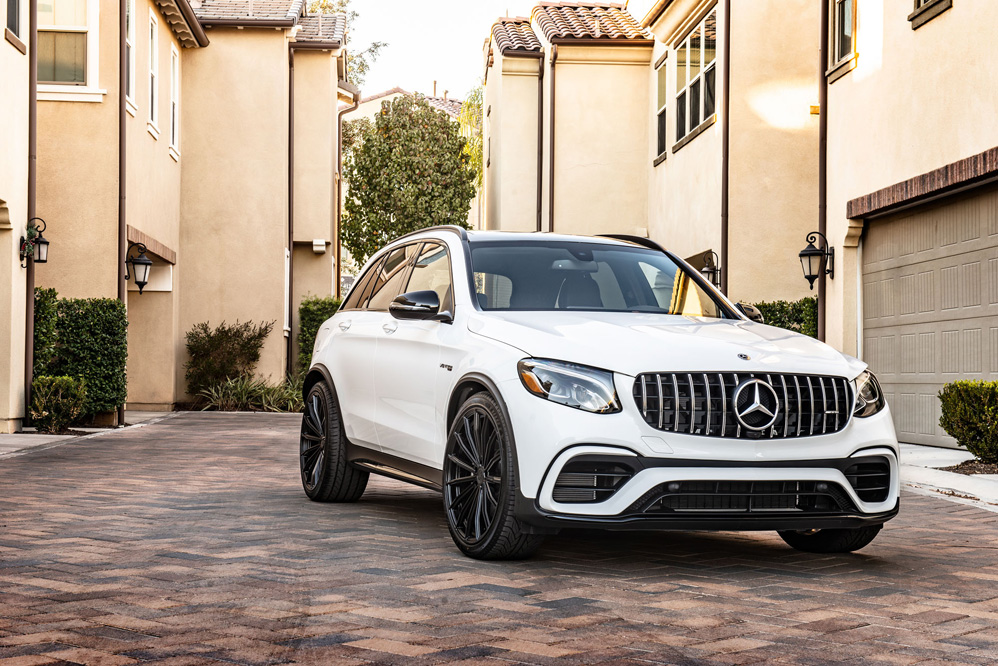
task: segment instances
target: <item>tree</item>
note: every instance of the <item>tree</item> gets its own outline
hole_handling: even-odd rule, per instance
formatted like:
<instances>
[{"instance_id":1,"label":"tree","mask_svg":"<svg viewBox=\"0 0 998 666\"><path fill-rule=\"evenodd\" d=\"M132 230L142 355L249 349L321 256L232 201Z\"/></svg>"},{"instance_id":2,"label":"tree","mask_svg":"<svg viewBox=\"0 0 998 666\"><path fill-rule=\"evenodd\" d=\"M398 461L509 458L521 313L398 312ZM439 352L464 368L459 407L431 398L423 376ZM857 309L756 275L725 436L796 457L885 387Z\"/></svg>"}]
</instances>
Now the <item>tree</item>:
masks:
<instances>
[{"instance_id":1,"label":"tree","mask_svg":"<svg viewBox=\"0 0 998 666\"><path fill-rule=\"evenodd\" d=\"M375 41L368 45L365 49L352 52L348 50L347 57L349 76L349 80L359 87L363 86L366 76L381 50L389 44L383 42ZM309 6L309 12L327 14L342 13L346 15L348 27L354 25L359 17L358 12L350 8L351 0L311 0Z\"/></svg>"},{"instance_id":2,"label":"tree","mask_svg":"<svg viewBox=\"0 0 998 666\"><path fill-rule=\"evenodd\" d=\"M403 95L384 103L373 125L360 126L362 134L346 157L343 174L349 186L342 229L342 243L356 260L362 263L378 249L396 237L425 227L443 224L455 224L468 229L467 216L474 193L474 176L459 128L447 115L434 109L420 96Z\"/></svg>"},{"instance_id":3,"label":"tree","mask_svg":"<svg viewBox=\"0 0 998 666\"><path fill-rule=\"evenodd\" d=\"M483 137L482 126L484 90L480 83L470 92L462 105L460 114L458 119L461 127L461 132L467 141L464 150L469 159L470 166L475 174L475 188L482 189L484 174L483 151Z\"/></svg>"}]
</instances>

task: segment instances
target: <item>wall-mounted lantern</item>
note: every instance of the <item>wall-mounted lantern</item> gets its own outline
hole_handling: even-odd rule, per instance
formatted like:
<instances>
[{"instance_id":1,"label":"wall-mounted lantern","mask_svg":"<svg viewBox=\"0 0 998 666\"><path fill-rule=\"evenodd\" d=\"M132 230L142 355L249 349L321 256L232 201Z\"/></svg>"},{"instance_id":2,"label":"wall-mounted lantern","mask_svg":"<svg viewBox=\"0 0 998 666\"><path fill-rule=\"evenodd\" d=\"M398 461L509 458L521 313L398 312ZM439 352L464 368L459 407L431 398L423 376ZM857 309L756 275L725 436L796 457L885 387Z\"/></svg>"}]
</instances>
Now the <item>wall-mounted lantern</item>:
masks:
<instances>
[{"instance_id":1,"label":"wall-mounted lantern","mask_svg":"<svg viewBox=\"0 0 998 666\"><path fill-rule=\"evenodd\" d=\"M712 251L707 251L703 256L704 265L700 272L715 288L720 288L720 281L721 269L719 266L719 259L717 253Z\"/></svg>"},{"instance_id":2,"label":"wall-mounted lantern","mask_svg":"<svg viewBox=\"0 0 998 666\"><path fill-rule=\"evenodd\" d=\"M819 232L811 232L806 238L808 245L799 253L799 257L805 277L813 290L815 282L823 273L834 279L834 248L829 245L825 236ZM821 248L814 246L819 236L824 246Z\"/></svg>"},{"instance_id":3,"label":"wall-mounted lantern","mask_svg":"<svg viewBox=\"0 0 998 666\"><path fill-rule=\"evenodd\" d=\"M144 244L129 242L128 248L126 252L126 272L125 279L128 280L133 276L140 295L148 282L151 269L153 262L146 256L147 248ZM138 251L138 255L134 257L130 257L133 247ZM134 272L134 276L130 275L129 264Z\"/></svg>"},{"instance_id":4,"label":"wall-mounted lantern","mask_svg":"<svg viewBox=\"0 0 998 666\"><path fill-rule=\"evenodd\" d=\"M27 225L26 236L22 236L20 240L20 256L22 268L27 266L27 261L29 258L35 263L46 263L48 255L49 241L43 237L43 232L47 227L45 221L41 218L36 217L29 220Z\"/></svg>"}]
</instances>

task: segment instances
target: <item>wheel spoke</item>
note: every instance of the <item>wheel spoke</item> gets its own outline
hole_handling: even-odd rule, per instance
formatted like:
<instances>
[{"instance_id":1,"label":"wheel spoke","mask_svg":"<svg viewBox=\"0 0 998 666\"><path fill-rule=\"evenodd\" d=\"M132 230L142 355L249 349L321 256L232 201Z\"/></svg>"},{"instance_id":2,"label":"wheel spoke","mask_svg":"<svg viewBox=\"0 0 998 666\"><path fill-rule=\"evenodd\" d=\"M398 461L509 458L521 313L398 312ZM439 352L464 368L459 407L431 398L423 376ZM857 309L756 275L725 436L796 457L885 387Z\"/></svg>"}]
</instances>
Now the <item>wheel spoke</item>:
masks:
<instances>
[{"instance_id":1,"label":"wheel spoke","mask_svg":"<svg viewBox=\"0 0 998 666\"><path fill-rule=\"evenodd\" d=\"M470 461L476 465L480 464L480 461L476 447L475 437L472 433L472 426L469 417L465 416L463 420L464 429L468 447L466 451L470 456Z\"/></svg>"},{"instance_id":2,"label":"wheel spoke","mask_svg":"<svg viewBox=\"0 0 998 666\"><path fill-rule=\"evenodd\" d=\"M324 460L324 453L320 450L319 454L316 459L314 466L312 470L312 486L314 487L319 484L320 477Z\"/></svg>"},{"instance_id":3,"label":"wheel spoke","mask_svg":"<svg viewBox=\"0 0 998 666\"><path fill-rule=\"evenodd\" d=\"M490 482L484 485L485 492L484 494L487 501L491 503L494 507L498 507L498 496L493 494L492 488ZM491 515L489 519L491 523Z\"/></svg>"},{"instance_id":4,"label":"wheel spoke","mask_svg":"<svg viewBox=\"0 0 998 666\"><path fill-rule=\"evenodd\" d=\"M497 485L501 484L501 478L497 476L486 476L485 481L490 485Z\"/></svg>"},{"instance_id":5,"label":"wheel spoke","mask_svg":"<svg viewBox=\"0 0 998 666\"><path fill-rule=\"evenodd\" d=\"M483 497L484 493L479 489L476 495L476 499L474 505L474 532L476 540L481 538L482 530L481 517L484 501Z\"/></svg>"},{"instance_id":6,"label":"wheel spoke","mask_svg":"<svg viewBox=\"0 0 998 666\"><path fill-rule=\"evenodd\" d=\"M460 506L461 506L470 498L474 495L474 489L464 491L460 492L451 502L451 509L456 510Z\"/></svg>"},{"instance_id":7,"label":"wheel spoke","mask_svg":"<svg viewBox=\"0 0 998 666\"><path fill-rule=\"evenodd\" d=\"M474 467L465 462L461 460L453 454L448 454L447 458L451 462L458 466L462 469L468 472L473 472L475 471Z\"/></svg>"},{"instance_id":8,"label":"wheel spoke","mask_svg":"<svg viewBox=\"0 0 998 666\"><path fill-rule=\"evenodd\" d=\"M316 442L321 441L321 436L316 435L304 432L301 434L301 438L312 442Z\"/></svg>"},{"instance_id":9,"label":"wheel spoke","mask_svg":"<svg viewBox=\"0 0 998 666\"><path fill-rule=\"evenodd\" d=\"M455 440L458 444L462 452L466 457L468 462L473 466L477 465L478 461L473 450L473 445L471 445L465 441L467 436L459 432L454 432Z\"/></svg>"},{"instance_id":10,"label":"wheel spoke","mask_svg":"<svg viewBox=\"0 0 998 666\"><path fill-rule=\"evenodd\" d=\"M458 477L451 479L446 482L448 486L454 485L471 483L475 481L475 476L465 476L463 477Z\"/></svg>"},{"instance_id":11,"label":"wheel spoke","mask_svg":"<svg viewBox=\"0 0 998 666\"><path fill-rule=\"evenodd\" d=\"M477 494L477 489L463 493L458 499L460 499L465 496L473 500L462 504L462 508L455 518L455 524L459 525L463 525L463 530L466 536L469 534L471 510L476 506Z\"/></svg>"}]
</instances>

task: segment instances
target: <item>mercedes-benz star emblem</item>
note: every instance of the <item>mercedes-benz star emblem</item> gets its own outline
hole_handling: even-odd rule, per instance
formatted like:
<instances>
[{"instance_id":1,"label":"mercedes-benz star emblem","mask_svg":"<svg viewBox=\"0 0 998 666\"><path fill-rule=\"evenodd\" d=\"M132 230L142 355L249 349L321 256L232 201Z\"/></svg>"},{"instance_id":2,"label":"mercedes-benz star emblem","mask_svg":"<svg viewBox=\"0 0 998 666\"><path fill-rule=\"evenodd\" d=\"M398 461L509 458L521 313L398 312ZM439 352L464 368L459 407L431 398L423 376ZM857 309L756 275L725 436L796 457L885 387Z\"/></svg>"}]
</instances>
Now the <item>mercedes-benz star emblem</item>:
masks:
<instances>
[{"instance_id":1,"label":"mercedes-benz star emblem","mask_svg":"<svg viewBox=\"0 0 998 666\"><path fill-rule=\"evenodd\" d=\"M774 389L767 383L759 379L750 379L741 383L737 388L734 395L733 406L736 418L744 428L754 431L761 431L770 427L776 422L779 411L779 399Z\"/></svg>"}]
</instances>

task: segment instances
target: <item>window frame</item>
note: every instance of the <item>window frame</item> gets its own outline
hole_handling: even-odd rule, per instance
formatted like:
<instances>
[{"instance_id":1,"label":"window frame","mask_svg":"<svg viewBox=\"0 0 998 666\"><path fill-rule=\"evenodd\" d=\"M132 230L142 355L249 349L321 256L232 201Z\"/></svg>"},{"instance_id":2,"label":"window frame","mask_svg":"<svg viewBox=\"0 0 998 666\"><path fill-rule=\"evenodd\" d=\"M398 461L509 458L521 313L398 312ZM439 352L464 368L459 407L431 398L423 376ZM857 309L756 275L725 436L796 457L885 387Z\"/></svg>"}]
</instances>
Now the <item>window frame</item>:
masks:
<instances>
[{"instance_id":1,"label":"window frame","mask_svg":"<svg viewBox=\"0 0 998 666\"><path fill-rule=\"evenodd\" d=\"M179 161L180 153L180 88L181 66L180 55L175 45L171 43L170 80L170 131L169 152L175 161Z\"/></svg>"},{"instance_id":2,"label":"window frame","mask_svg":"<svg viewBox=\"0 0 998 666\"><path fill-rule=\"evenodd\" d=\"M158 139L160 134L158 123L159 117L158 111L159 101L158 97L159 79L159 21L154 10L150 7L149 16L149 55L148 62L149 66L148 75L149 113L147 119L147 128L154 139Z\"/></svg>"},{"instance_id":3,"label":"window frame","mask_svg":"<svg viewBox=\"0 0 998 666\"><path fill-rule=\"evenodd\" d=\"M401 294L410 291L409 286L414 273L415 264L428 246L435 245L443 248L447 257L450 286L451 295L450 300L450 313L453 318L456 308L454 266L450 249L446 242L441 240L431 239L422 242L413 255L413 259L410 263L409 272L405 280L405 285L401 288L405 291L398 292ZM441 303L442 308L446 303Z\"/></svg>"},{"instance_id":4,"label":"window frame","mask_svg":"<svg viewBox=\"0 0 998 666\"><path fill-rule=\"evenodd\" d=\"M125 93L126 109L134 118L137 112L136 96L135 92L136 86L136 78L135 74L136 68L136 31L135 27L136 19L136 0L128 0L127 9L127 23L125 45L126 45L128 74L126 78L126 89Z\"/></svg>"},{"instance_id":5,"label":"window frame","mask_svg":"<svg viewBox=\"0 0 998 666\"><path fill-rule=\"evenodd\" d=\"M914 9L912 13L908 15L907 19L911 24L912 30L916 30L952 7L953 0L914 0Z\"/></svg>"},{"instance_id":6,"label":"window frame","mask_svg":"<svg viewBox=\"0 0 998 666\"><path fill-rule=\"evenodd\" d=\"M84 47L84 61L83 72L84 78L83 82L48 81L38 77L38 99L43 101L47 99L42 93L59 91L88 92L93 91L92 82L98 81L99 69L99 38L98 34L99 18L99 0L85 0L85 24L38 24L37 29L39 36L43 33L70 33L85 34ZM94 91L103 93L107 91Z\"/></svg>"},{"instance_id":7,"label":"window frame","mask_svg":"<svg viewBox=\"0 0 998 666\"><path fill-rule=\"evenodd\" d=\"M675 106L673 111L675 132L672 153L676 152L716 121L718 55L717 6L713 5L672 48L677 54L674 70L676 90L674 94ZM713 58L706 62L706 24L713 16L715 35ZM715 106L710 114L705 114L706 87L707 73L713 71L714 101ZM695 76L690 77L690 69L692 40L699 35L698 71ZM697 102L696 125L692 121L691 90L697 85ZM686 58L678 56L682 51L686 51ZM680 77L680 66L686 69ZM680 134L680 120L683 130Z\"/></svg>"},{"instance_id":8,"label":"window frame","mask_svg":"<svg viewBox=\"0 0 998 666\"><path fill-rule=\"evenodd\" d=\"M6 30L16 37L20 38L21 8L20 0L7 0L5 26Z\"/></svg>"},{"instance_id":9,"label":"window frame","mask_svg":"<svg viewBox=\"0 0 998 666\"><path fill-rule=\"evenodd\" d=\"M830 14L828 24L829 31L828 40L829 49L826 76L828 83L833 82L855 68L857 63L857 0L827 0L829 4L829 10ZM839 38L841 33L839 19L839 7L848 4L850 8L851 23L850 28L851 41L850 50L847 54L840 56Z\"/></svg>"},{"instance_id":10,"label":"window frame","mask_svg":"<svg viewBox=\"0 0 998 666\"><path fill-rule=\"evenodd\" d=\"M656 109L654 114L656 142L655 147L656 156L653 161L653 166L657 166L666 159L669 151L668 134L668 103L669 99L668 76L668 52L667 50L656 64L655 73L655 103ZM658 99L661 91L661 101Z\"/></svg>"}]
</instances>

